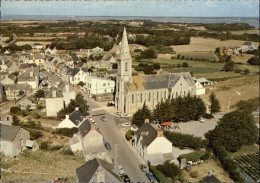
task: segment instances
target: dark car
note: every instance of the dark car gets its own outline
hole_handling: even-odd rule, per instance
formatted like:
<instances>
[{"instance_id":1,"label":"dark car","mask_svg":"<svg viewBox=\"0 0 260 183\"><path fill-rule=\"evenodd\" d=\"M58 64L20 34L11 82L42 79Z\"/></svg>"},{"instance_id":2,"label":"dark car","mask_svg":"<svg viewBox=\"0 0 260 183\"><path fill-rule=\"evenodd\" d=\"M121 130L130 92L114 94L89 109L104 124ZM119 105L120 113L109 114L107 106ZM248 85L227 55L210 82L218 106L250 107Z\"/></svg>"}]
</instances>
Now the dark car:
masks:
<instances>
[{"instance_id":1,"label":"dark car","mask_svg":"<svg viewBox=\"0 0 260 183\"><path fill-rule=\"evenodd\" d=\"M109 142L105 142L105 146L107 150L112 150L111 145L110 146Z\"/></svg>"},{"instance_id":2,"label":"dark car","mask_svg":"<svg viewBox=\"0 0 260 183\"><path fill-rule=\"evenodd\" d=\"M122 181L126 183L130 183L131 182L130 179L126 173L125 175L123 175L120 177Z\"/></svg>"},{"instance_id":3,"label":"dark car","mask_svg":"<svg viewBox=\"0 0 260 183\"><path fill-rule=\"evenodd\" d=\"M152 183L156 181L155 177L154 176L151 172L147 172L146 175L150 181L151 183L152 181Z\"/></svg>"},{"instance_id":4,"label":"dark car","mask_svg":"<svg viewBox=\"0 0 260 183\"><path fill-rule=\"evenodd\" d=\"M107 104L108 108L110 106L115 106L115 104L111 102L108 102Z\"/></svg>"}]
</instances>

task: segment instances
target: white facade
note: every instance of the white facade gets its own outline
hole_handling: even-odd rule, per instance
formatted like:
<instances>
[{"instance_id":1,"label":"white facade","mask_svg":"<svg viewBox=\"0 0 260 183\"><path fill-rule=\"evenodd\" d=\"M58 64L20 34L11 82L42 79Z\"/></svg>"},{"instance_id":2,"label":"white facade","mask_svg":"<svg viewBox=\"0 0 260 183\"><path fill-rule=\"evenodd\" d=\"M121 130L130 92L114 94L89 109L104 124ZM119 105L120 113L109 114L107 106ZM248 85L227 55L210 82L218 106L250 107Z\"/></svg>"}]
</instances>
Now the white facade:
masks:
<instances>
[{"instance_id":1,"label":"white facade","mask_svg":"<svg viewBox=\"0 0 260 183\"><path fill-rule=\"evenodd\" d=\"M205 91L206 89L197 81L195 84L195 95L198 95L196 96L201 95L205 94Z\"/></svg>"},{"instance_id":2,"label":"white facade","mask_svg":"<svg viewBox=\"0 0 260 183\"><path fill-rule=\"evenodd\" d=\"M66 105L67 107L70 102L70 100L74 100L76 97L76 93L75 91L71 89L69 85L66 85L63 90L62 92L63 96L63 99L65 103L65 107Z\"/></svg>"},{"instance_id":3,"label":"white facade","mask_svg":"<svg viewBox=\"0 0 260 183\"><path fill-rule=\"evenodd\" d=\"M46 114L48 117L51 116L57 116L57 112L58 112L62 109L64 108L64 104L63 97L58 97L60 98L48 98L44 99L46 100Z\"/></svg>"},{"instance_id":4,"label":"white facade","mask_svg":"<svg viewBox=\"0 0 260 183\"><path fill-rule=\"evenodd\" d=\"M95 76L88 76L86 82L85 87L87 92L91 95L96 94L94 95L100 94L113 93L114 91L115 85L115 81L109 79L97 77Z\"/></svg>"}]
</instances>

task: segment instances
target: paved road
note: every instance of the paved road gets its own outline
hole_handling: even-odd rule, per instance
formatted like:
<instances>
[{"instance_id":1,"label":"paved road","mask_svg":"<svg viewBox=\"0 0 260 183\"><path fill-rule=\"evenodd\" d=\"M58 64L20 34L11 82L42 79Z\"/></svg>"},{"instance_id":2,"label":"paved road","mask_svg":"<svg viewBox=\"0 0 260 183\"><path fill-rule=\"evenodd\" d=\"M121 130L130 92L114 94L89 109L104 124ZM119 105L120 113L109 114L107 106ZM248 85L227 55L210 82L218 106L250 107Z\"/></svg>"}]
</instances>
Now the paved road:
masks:
<instances>
[{"instance_id":1,"label":"paved road","mask_svg":"<svg viewBox=\"0 0 260 183\"><path fill-rule=\"evenodd\" d=\"M133 148L125 139L124 135L120 126L121 123L126 122L130 122L126 120L128 119L121 118L113 115L109 113L105 110L103 109L95 111L91 110L97 108L102 108L102 106L101 106L91 98L89 98L88 101L88 105L90 105L90 115L94 117L93 118L97 124L97 126L103 135L106 141L110 143L112 148L111 155L115 162L115 165L122 165L125 171L133 182L149 182L149 181L144 172L142 172L138 166L144 163L142 159ZM101 115L105 115L108 120L108 122L103 122L105 121L100 120ZM87 96L84 92L83 94L86 100ZM114 156L116 152L117 156Z\"/></svg>"}]
</instances>

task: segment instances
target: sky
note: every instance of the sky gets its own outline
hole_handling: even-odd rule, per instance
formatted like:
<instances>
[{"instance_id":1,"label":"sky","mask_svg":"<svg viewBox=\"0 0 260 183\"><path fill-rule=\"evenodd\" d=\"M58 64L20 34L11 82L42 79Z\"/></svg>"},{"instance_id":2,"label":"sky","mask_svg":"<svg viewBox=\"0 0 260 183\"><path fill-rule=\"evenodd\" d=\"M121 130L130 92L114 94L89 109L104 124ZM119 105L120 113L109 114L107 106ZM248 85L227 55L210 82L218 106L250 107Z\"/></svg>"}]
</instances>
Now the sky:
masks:
<instances>
[{"instance_id":1,"label":"sky","mask_svg":"<svg viewBox=\"0 0 260 183\"><path fill-rule=\"evenodd\" d=\"M259 1L257 0L201 0L144 0L106 0L49 0L51 1L43 0L32 0L28 1L20 0L21 1L13 0L2 0L1 5L1 15L58 15L81 16L147 16L190 17L259 17Z\"/></svg>"}]
</instances>

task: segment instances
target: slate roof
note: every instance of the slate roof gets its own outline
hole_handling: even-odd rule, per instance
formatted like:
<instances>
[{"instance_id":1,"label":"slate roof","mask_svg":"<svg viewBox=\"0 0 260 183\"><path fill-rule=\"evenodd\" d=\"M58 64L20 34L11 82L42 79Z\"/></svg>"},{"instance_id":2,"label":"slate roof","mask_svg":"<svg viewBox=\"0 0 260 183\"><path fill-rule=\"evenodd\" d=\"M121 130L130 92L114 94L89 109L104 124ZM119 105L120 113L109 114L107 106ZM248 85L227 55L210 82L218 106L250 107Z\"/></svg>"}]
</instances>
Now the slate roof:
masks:
<instances>
[{"instance_id":1,"label":"slate roof","mask_svg":"<svg viewBox=\"0 0 260 183\"><path fill-rule=\"evenodd\" d=\"M35 43L32 45L43 45L40 43Z\"/></svg>"},{"instance_id":2,"label":"slate roof","mask_svg":"<svg viewBox=\"0 0 260 183\"><path fill-rule=\"evenodd\" d=\"M243 45L252 46L254 44L251 42L244 42Z\"/></svg>"},{"instance_id":3,"label":"slate roof","mask_svg":"<svg viewBox=\"0 0 260 183\"><path fill-rule=\"evenodd\" d=\"M82 122L85 118L84 114L80 111L79 110L75 110L74 112L70 114L69 118L77 127L81 121Z\"/></svg>"},{"instance_id":4,"label":"slate roof","mask_svg":"<svg viewBox=\"0 0 260 183\"><path fill-rule=\"evenodd\" d=\"M3 140L12 142L16 136L21 127L9 125L0 124L1 136L0 135L2 141Z\"/></svg>"},{"instance_id":5,"label":"slate roof","mask_svg":"<svg viewBox=\"0 0 260 183\"><path fill-rule=\"evenodd\" d=\"M45 98L62 98L63 96L62 92L58 91L53 88L52 87L48 93L47 91L47 95L46 93ZM53 96L53 91L56 91L56 97Z\"/></svg>"},{"instance_id":6,"label":"slate roof","mask_svg":"<svg viewBox=\"0 0 260 183\"><path fill-rule=\"evenodd\" d=\"M30 60L37 59L44 59L44 55L40 54L36 55L30 55L29 58Z\"/></svg>"},{"instance_id":7,"label":"slate roof","mask_svg":"<svg viewBox=\"0 0 260 183\"><path fill-rule=\"evenodd\" d=\"M154 129L150 123L144 123L135 133L140 139L141 134L143 137L143 144L146 144L144 145L149 146L157 136L157 130L155 128Z\"/></svg>"},{"instance_id":8,"label":"slate roof","mask_svg":"<svg viewBox=\"0 0 260 183\"><path fill-rule=\"evenodd\" d=\"M13 90L21 90L26 91L30 90L30 85L26 83L24 84L5 84L4 87L5 90L10 90L8 89Z\"/></svg>"},{"instance_id":9,"label":"slate roof","mask_svg":"<svg viewBox=\"0 0 260 183\"><path fill-rule=\"evenodd\" d=\"M218 183L222 182L213 175L209 176L204 177L201 181L198 182L203 183Z\"/></svg>"},{"instance_id":10,"label":"slate roof","mask_svg":"<svg viewBox=\"0 0 260 183\"><path fill-rule=\"evenodd\" d=\"M70 68L69 73L68 74L72 76L75 76L79 71L79 69L77 68Z\"/></svg>"},{"instance_id":11,"label":"slate roof","mask_svg":"<svg viewBox=\"0 0 260 183\"><path fill-rule=\"evenodd\" d=\"M81 60L76 56L71 56L72 60L78 62Z\"/></svg>"},{"instance_id":12,"label":"slate roof","mask_svg":"<svg viewBox=\"0 0 260 183\"><path fill-rule=\"evenodd\" d=\"M82 70L84 72L88 72L88 68L87 67L83 67Z\"/></svg>"},{"instance_id":13,"label":"slate roof","mask_svg":"<svg viewBox=\"0 0 260 183\"><path fill-rule=\"evenodd\" d=\"M86 183L90 181L91 179L95 174L100 165L102 167L111 174L114 178L118 180L118 182L122 182L122 181L118 175L114 172L114 168L113 165L103 160L96 158L94 159L89 161L80 167L76 169L76 175L78 179L79 182ZM106 181L108 181L107 179Z\"/></svg>"},{"instance_id":14,"label":"slate roof","mask_svg":"<svg viewBox=\"0 0 260 183\"><path fill-rule=\"evenodd\" d=\"M91 129L91 124L87 118L79 127L78 129L80 134L81 134L82 137L85 137Z\"/></svg>"},{"instance_id":15,"label":"slate roof","mask_svg":"<svg viewBox=\"0 0 260 183\"><path fill-rule=\"evenodd\" d=\"M38 67L35 63L32 63L28 64L22 64L20 65L20 69L24 69L32 67Z\"/></svg>"}]
</instances>

